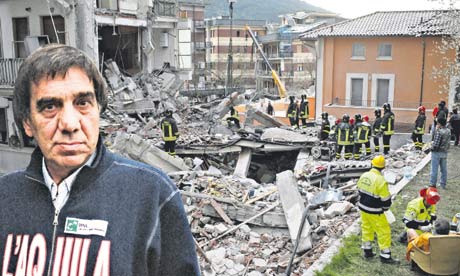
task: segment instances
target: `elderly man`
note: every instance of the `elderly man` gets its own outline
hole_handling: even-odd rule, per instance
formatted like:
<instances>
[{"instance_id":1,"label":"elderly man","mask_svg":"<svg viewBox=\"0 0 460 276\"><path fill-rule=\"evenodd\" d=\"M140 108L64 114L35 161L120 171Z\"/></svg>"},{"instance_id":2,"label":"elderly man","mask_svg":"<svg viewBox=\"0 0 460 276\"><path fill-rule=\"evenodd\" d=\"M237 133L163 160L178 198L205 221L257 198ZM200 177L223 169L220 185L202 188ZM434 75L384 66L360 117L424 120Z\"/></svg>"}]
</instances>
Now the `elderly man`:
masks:
<instances>
[{"instance_id":1,"label":"elderly man","mask_svg":"<svg viewBox=\"0 0 460 276\"><path fill-rule=\"evenodd\" d=\"M166 175L157 169L113 154L106 149L99 134L99 114L104 111L107 102L105 82L92 61L82 52L72 47L61 45L52 45L38 50L25 60L18 73L14 95L14 112L16 124L22 127L26 135L35 139L38 146L33 153L27 169L3 176L0 181L0 250L3 254L2 270L4 275L62 275L199 275L194 243L178 190Z\"/></svg>"}]
</instances>

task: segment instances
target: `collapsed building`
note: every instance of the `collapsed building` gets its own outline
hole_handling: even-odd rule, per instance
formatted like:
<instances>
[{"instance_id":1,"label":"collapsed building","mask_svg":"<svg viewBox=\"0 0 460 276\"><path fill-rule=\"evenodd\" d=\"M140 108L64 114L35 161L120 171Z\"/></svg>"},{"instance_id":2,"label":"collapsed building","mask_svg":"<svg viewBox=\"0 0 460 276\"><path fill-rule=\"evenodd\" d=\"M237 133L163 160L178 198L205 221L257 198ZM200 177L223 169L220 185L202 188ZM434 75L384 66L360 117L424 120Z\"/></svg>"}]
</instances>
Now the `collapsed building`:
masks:
<instances>
[{"instance_id":1,"label":"collapsed building","mask_svg":"<svg viewBox=\"0 0 460 276\"><path fill-rule=\"evenodd\" d=\"M356 181L362 173L370 169L370 156L360 161L339 160L330 161L334 155L333 142L320 143L318 139L318 127L314 126L303 129L293 130L257 108L257 104L252 103L236 91L223 99L212 95L187 97L179 95L180 86L177 75L167 72L147 74L141 73L129 77L120 72L115 61L106 61L105 72L110 88L109 110L103 117L101 124L106 143L110 149L128 157L161 168L174 180L180 190L199 254L203 275L283 275L290 265L297 275L303 275L334 241L340 238L346 229L358 219ZM414 151L412 145L408 144L392 152L389 156L385 176L389 183L395 183L409 176L427 154ZM162 150L163 144L159 124L166 109L173 110L180 132L176 150L179 157L173 157ZM237 129L227 126L224 118L228 114L230 106L245 107L245 120L243 129Z\"/></svg>"}]
</instances>

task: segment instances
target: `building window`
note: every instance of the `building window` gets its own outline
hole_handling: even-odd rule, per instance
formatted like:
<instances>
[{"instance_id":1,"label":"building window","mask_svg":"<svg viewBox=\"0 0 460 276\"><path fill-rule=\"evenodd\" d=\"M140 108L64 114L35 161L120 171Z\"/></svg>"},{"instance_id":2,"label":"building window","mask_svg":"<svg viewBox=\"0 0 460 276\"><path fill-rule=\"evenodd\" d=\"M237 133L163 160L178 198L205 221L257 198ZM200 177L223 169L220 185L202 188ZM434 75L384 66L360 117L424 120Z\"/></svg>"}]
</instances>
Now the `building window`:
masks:
<instances>
[{"instance_id":1,"label":"building window","mask_svg":"<svg viewBox=\"0 0 460 276\"><path fill-rule=\"evenodd\" d=\"M394 84L395 74L372 74L372 83L371 100L373 106L381 106L385 103L390 103L393 107L394 97Z\"/></svg>"},{"instance_id":2,"label":"building window","mask_svg":"<svg viewBox=\"0 0 460 276\"><path fill-rule=\"evenodd\" d=\"M236 32L236 37L240 37L240 31L238 29Z\"/></svg>"},{"instance_id":3,"label":"building window","mask_svg":"<svg viewBox=\"0 0 460 276\"><path fill-rule=\"evenodd\" d=\"M50 43L57 43L56 34L54 28L54 26L56 27L56 31L58 35L60 44L65 44L66 40L65 39L65 22L63 17L61 16L54 16L52 21L50 16L43 16L42 19L42 27L43 31L42 32L43 34L48 36L49 38ZM53 22L54 20L54 25L53 27Z\"/></svg>"},{"instance_id":4,"label":"building window","mask_svg":"<svg viewBox=\"0 0 460 276\"><path fill-rule=\"evenodd\" d=\"M378 54L378 58L376 59L381 59L385 60L392 59L392 44L388 43L381 43L380 45L379 43Z\"/></svg>"},{"instance_id":5,"label":"building window","mask_svg":"<svg viewBox=\"0 0 460 276\"><path fill-rule=\"evenodd\" d=\"M345 105L358 106L367 106L367 102L368 80L368 74L364 73L360 74L361 73L348 73L346 76L346 86Z\"/></svg>"},{"instance_id":6,"label":"building window","mask_svg":"<svg viewBox=\"0 0 460 276\"><path fill-rule=\"evenodd\" d=\"M182 9L179 13L179 17L183 19L186 18L187 18L187 11L182 11Z\"/></svg>"},{"instance_id":7,"label":"building window","mask_svg":"<svg viewBox=\"0 0 460 276\"><path fill-rule=\"evenodd\" d=\"M355 59L361 60L365 59L365 48L364 44L360 43L353 43L352 48L352 57L350 58Z\"/></svg>"},{"instance_id":8,"label":"building window","mask_svg":"<svg viewBox=\"0 0 460 276\"><path fill-rule=\"evenodd\" d=\"M29 35L29 30L28 19L27 17L23 17L21 18L13 18L13 30L15 53L15 57L18 58L23 58L27 57L27 56L24 43L25 37Z\"/></svg>"},{"instance_id":9,"label":"building window","mask_svg":"<svg viewBox=\"0 0 460 276\"><path fill-rule=\"evenodd\" d=\"M303 65L298 65L298 69L297 67L298 70L296 71L304 71Z\"/></svg>"},{"instance_id":10,"label":"building window","mask_svg":"<svg viewBox=\"0 0 460 276\"><path fill-rule=\"evenodd\" d=\"M112 10L118 10L118 0L98 0L97 3L97 7L100 8Z\"/></svg>"}]
</instances>

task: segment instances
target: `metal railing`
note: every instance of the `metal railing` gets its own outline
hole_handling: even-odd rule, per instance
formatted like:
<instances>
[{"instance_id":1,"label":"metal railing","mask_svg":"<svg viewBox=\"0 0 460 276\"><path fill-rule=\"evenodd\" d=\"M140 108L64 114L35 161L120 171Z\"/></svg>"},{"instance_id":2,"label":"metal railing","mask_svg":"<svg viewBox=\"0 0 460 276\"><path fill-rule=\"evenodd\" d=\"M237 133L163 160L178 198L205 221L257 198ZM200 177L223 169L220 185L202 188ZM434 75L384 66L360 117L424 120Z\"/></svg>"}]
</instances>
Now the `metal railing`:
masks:
<instances>
[{"instance_id":1,"label":"metal railing","mask_svg":"<svg viewBox=\"0 0 460 276\"><path fill-rule=\"evenodd\" d=\"M9 85L13 86L17 77L17 73L19 69L20 66L24 60L23 58L5 58L1 59L0 57L0 85Z\"/></svg>"},{"instance_id":2,"label":"metal railing","mask_svg":"<svg viewBox=\"0 0 460 276\"><path fill-rule=\"evenodd\" d=\"M384 102L382 102L375 100L370 100L362 101L364 100L346 99L342 99L336 97L331 104L341 106L369 107L373 108L378 107L382 108ZM392 108L399 108L416 109L420 106L420 102L413 102L401 101L388 101ZM434 107L438 103L432 102L422 102L422 105L428 108Z\"/></svg>"}]
</instances>

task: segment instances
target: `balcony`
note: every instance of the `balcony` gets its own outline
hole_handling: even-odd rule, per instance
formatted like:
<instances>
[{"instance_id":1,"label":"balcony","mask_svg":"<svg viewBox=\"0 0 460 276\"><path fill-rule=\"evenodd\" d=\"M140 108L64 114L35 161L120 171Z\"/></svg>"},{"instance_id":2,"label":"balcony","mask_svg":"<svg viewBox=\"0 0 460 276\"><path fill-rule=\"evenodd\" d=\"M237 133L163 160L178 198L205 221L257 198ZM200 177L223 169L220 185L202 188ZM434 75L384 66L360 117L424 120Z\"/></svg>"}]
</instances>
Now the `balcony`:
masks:
<instances>
[{"instance_id":1,"label":"balcony","mask_svg":"<svg viewBox=\"0 0 460 276\"><path fill-rule=\"evenodd\" d=\"M14 86L15 81L17 77L17 73L19 69L20 66L24 60L23 58L2 58L4 59L0 59L0 85L7 86Z\"/></svg>"},{"instance_id":2,"label":"balcony","mask_svg":"<svg viewBox=\"0 0 460 276\"><path fill-rule=\"evenodd\" d=\"M158 0L154 2L153 13L157 16L176 17L177 11L177 2L173 0Z\"/></svg>"}]
</instances>

